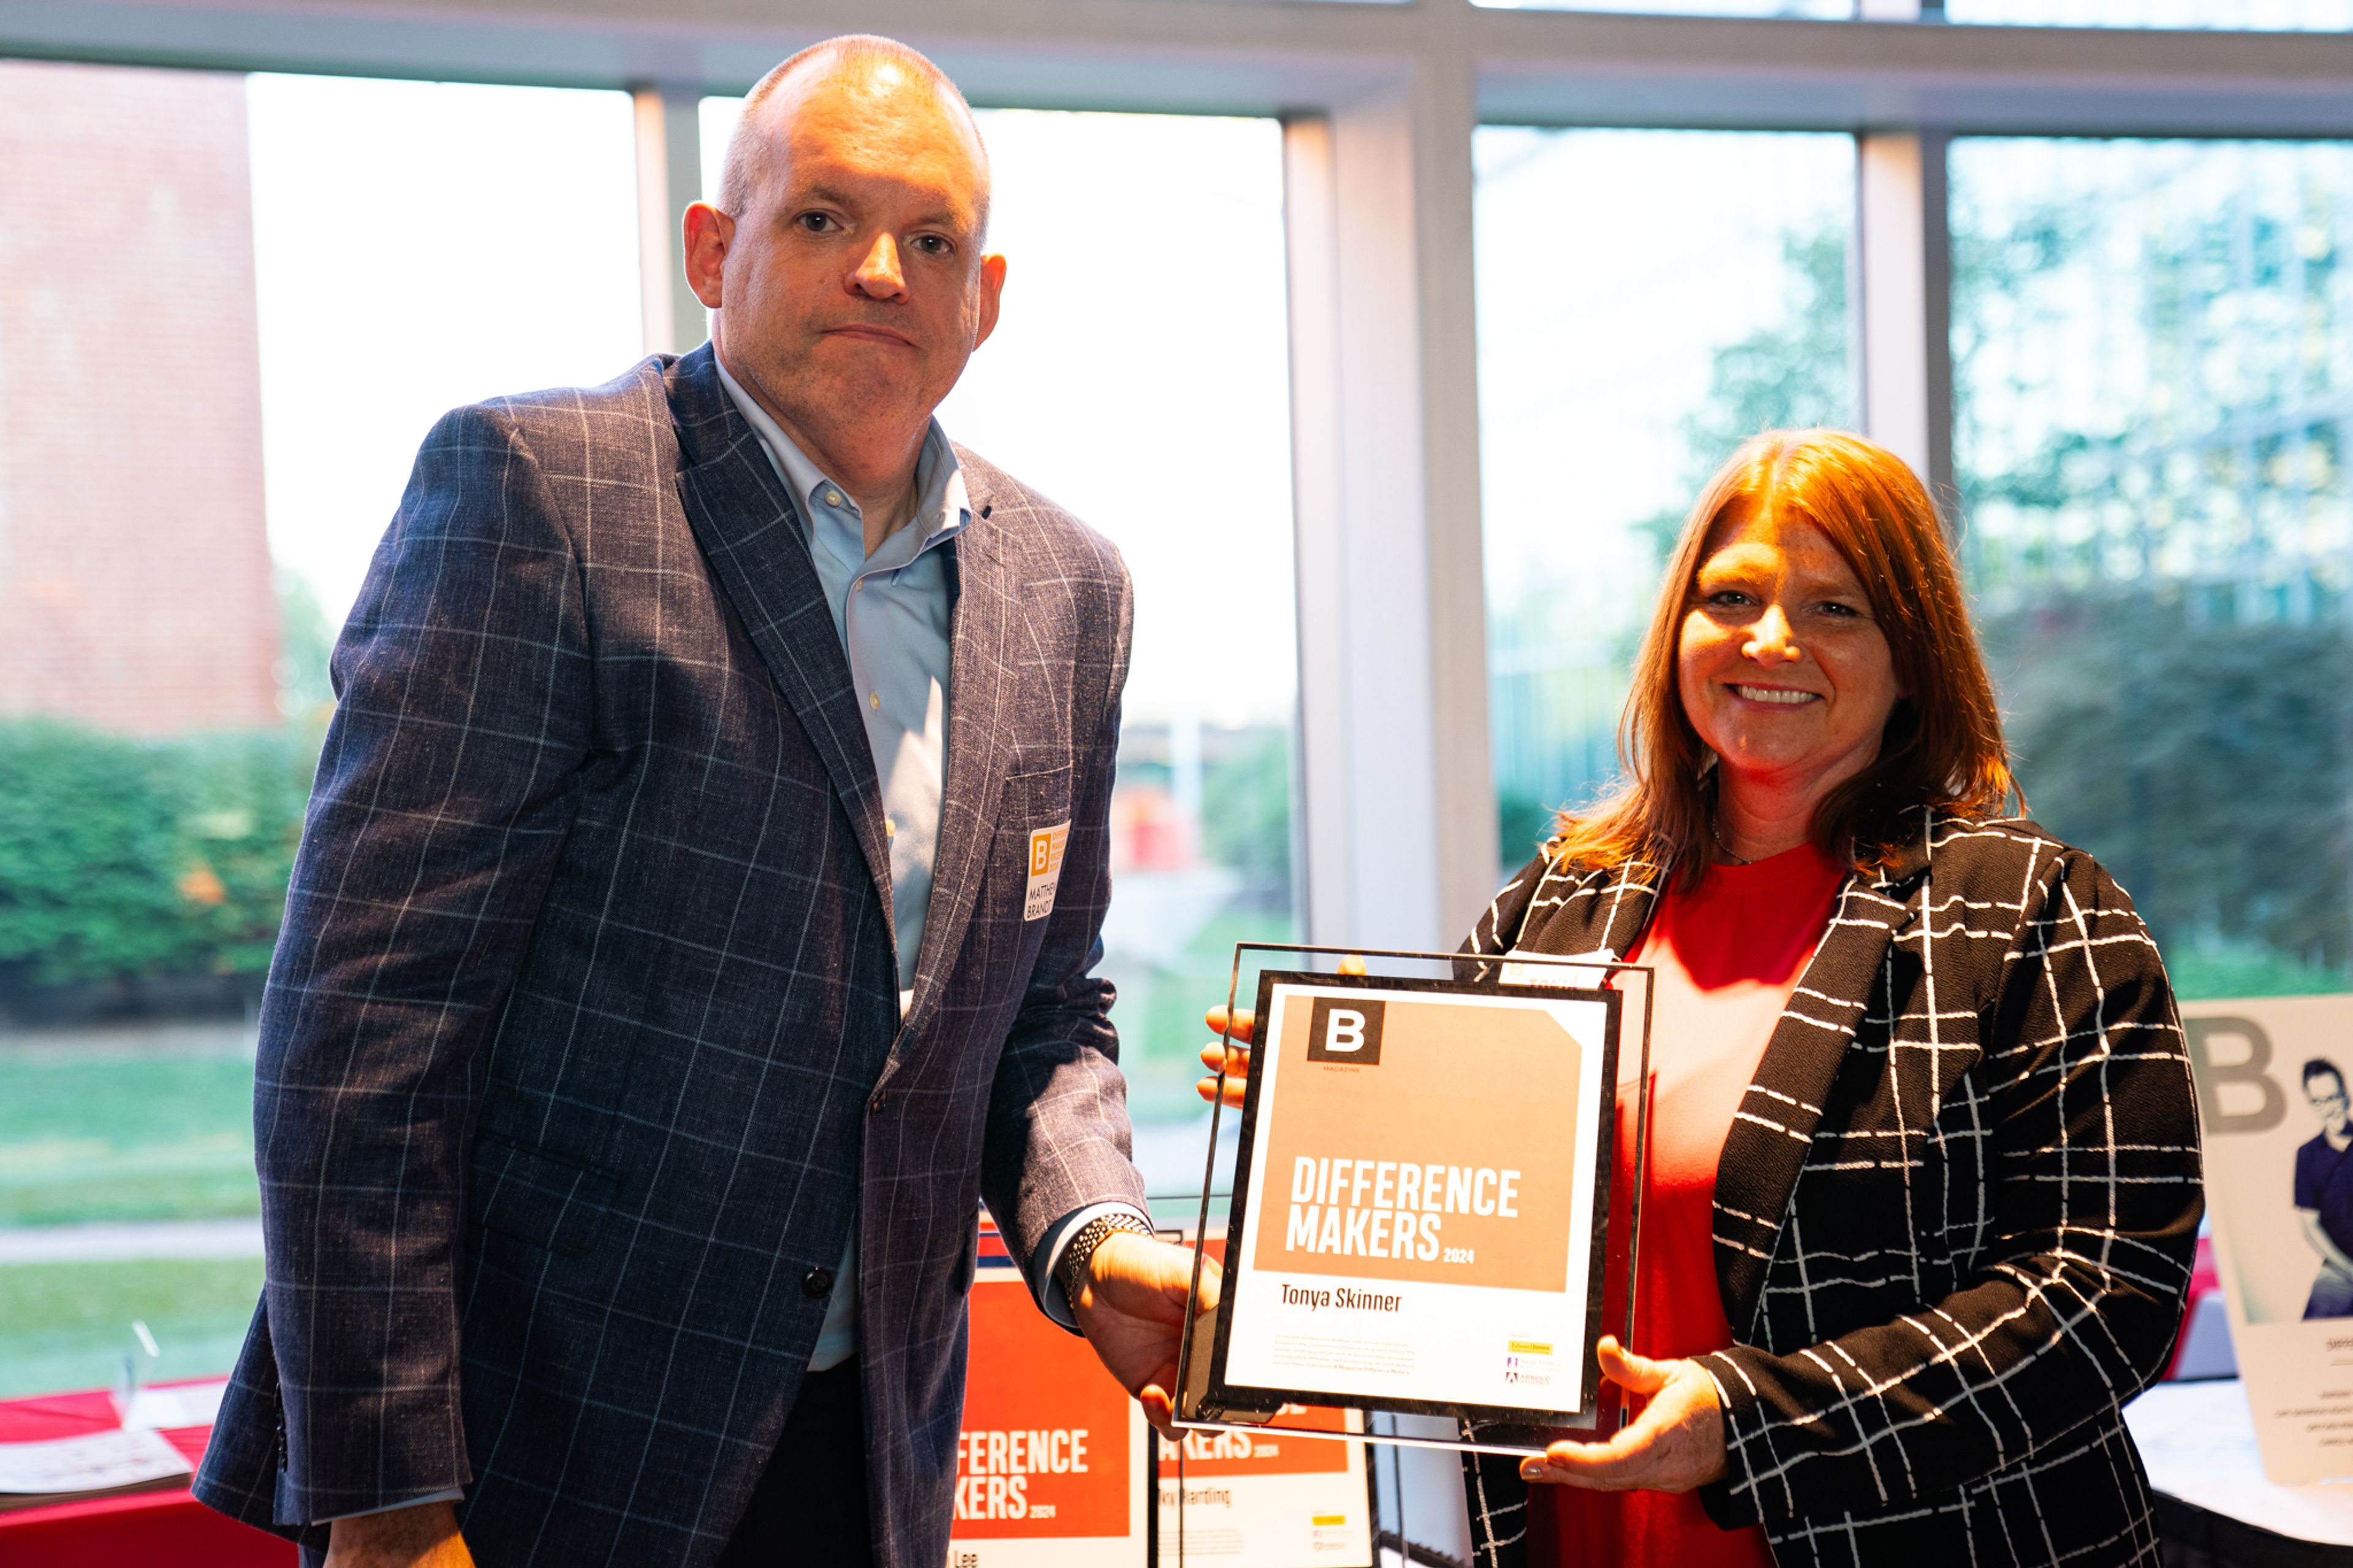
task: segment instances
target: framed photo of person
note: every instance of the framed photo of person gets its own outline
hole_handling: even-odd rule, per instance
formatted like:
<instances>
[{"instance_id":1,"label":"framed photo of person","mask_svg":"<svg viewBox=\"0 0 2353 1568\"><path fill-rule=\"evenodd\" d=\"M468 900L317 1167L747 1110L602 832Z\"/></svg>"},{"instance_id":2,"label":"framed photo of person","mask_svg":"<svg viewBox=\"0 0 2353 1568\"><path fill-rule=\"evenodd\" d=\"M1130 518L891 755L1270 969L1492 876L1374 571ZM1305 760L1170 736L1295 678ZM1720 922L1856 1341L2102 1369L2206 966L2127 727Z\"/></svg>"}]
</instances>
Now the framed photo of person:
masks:
<instances>
[{"instance_id":1,"label":"framed photo of person","mask_svg":"<svg viewBox=\"0 0 2353 1568\"><path fill-rule=\"evenodd\" d=\"M2238 1371L2247 1395L2265 1474L2281 1486L2353 1479L2353 995L2317 995L2187 1001L2180 1006L2201 1121L2205 1194Z\"/></svg>"},{"instance_id":2,"label":"framed photo of person","mask_svg":"<svg viewBox=\"0 0 2353 1568\"><path fill-rule=\"evenodd\" d=\"M1179 1415L1186 1421L1247 1426L1287 1405L1342 1406L1534 1427L1599 1429L1603 1404L1594 1347L1601 1333L1621 1031L1628 998L1614 984L1622 966L1589 960L1570 969L1517 956L1478 978L1343 974L1269 969L1257 977L1258 1044L1240 1119L1221 1297L1213 1321L1187 1335Z\"/></svg>"}]
</instances>

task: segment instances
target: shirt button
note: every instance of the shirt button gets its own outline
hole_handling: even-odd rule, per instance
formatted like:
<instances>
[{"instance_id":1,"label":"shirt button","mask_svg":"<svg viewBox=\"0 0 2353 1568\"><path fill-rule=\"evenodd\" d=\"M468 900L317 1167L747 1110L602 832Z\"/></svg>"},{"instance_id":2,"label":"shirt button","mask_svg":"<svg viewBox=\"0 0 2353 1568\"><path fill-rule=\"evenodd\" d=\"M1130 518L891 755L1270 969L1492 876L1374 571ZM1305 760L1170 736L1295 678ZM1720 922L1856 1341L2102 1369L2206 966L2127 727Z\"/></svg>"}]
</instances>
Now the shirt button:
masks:
<instances>
[{"instance_id":1,"label":"shirt button","mask_svg":"<svg viewBox=\"0 0 2353 1568\"><path fill-rule=\"evenodd\" d=\"M842 497L838 491L828 490L826 495L825 500L828 506L839 506L842 504Z\"/></svg>"},{"instance_id":2,"label":"shirt button","mask_svg":"<svg viewBox=\"0 0 2353 1568\"><path fill-rule=\"evenodd\" d=\"M895 819L885 817L885 828L886 837L892 837L895 836Z\"/></svg>"},{"instance_id":3,"label":"shirt button","mask_svg":"<svg viewBox=\"0 0 2353 1568\"><path fill-rule=\"evenodd\" d=\"M861 577L853 582L853 593L862 590L866 579Z\"/></svg>"},{"instance_id":4,"label":"shirt button","mask_svg":"<svg viewBox=\"0 0 2353 1568\"><path fill-rule=\"evenodd\" d=\"M822 1267L813 1267L805 1274L801 1285L804 1296L814 1299L827 1297L831 1293L835 1283L835 1275L832 1269Z\"/></svg>"},{"instance_id":5,"label":"shirt button","mask_svg":"<svg viewBox=\"0 0 2353 1568\"><path fill-rule=\"evenodd\" d=\"M870 706L878 710L881 705L879 692L870 693Z\"/></svg>"}]
</instances>

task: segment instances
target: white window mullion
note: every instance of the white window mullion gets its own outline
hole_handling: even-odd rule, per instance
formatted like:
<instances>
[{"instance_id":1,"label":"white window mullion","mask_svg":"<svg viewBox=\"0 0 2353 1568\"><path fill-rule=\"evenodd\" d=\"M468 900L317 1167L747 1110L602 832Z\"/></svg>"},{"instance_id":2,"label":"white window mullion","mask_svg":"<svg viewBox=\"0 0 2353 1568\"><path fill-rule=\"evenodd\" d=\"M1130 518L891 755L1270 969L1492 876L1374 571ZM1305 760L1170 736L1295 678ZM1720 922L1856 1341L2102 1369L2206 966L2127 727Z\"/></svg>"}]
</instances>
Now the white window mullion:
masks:
<instances>
[{"instance_id":1,"label":"white window mullion","mask_svg":"<svg viewBox=\"0 0 2353 1568\"><path fill-rule=\"evenodd\" d=\"M1865 432L1908 461L1929 486L1950 524L1957 520L1951 436L1953 395L1950 342L1950 249L1947 214L1946 156L1949 137L1937 130L1913 130L1866 132L1858 137L1857 268L1862 405Z\"/></svg>"},{"instance_id":2,"label":"white window mullion","mask_svg":"<svg viewBox=\"0 0 2353 1568\"><path fill-rule=\"evenodd\" d=\"M1286 130L1296 520L1308 930L1319 940L1422 948L1455 943L1491 894L1496 857L1493 787L1487 748L1469 184L1473 100L1472 74L1459 58L1432 70L1425 61L1320 116L1293 120Z\"/></svg>"},{"instance_id":3,"label":"white window mullion","mask_svg":"<svg viewBox=\"0 0 2353 1568\"><path fill-rule=\"evenodd\" d=\"M702 344L708 335L707 313L684 279L682 214L689 205L701 199L700 89L676 84L634 87L641 282L645 352L683 353Z\"/></svg>"}]
</instances>

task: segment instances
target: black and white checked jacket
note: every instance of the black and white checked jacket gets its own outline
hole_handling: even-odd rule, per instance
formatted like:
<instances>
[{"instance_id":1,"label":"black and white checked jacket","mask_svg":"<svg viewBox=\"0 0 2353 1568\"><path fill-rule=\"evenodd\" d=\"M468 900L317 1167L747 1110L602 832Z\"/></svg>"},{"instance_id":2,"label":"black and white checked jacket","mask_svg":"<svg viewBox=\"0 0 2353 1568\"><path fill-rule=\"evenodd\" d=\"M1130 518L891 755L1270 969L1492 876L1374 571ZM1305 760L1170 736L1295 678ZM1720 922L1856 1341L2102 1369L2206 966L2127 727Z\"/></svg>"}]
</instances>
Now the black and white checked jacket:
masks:
<instances>
[{"instance_id":1,"label":"black and white checked jacket","mask_svg":"<svg viewBox=\"0 0 2353 1568\"><path fill-rule=\"evenodd\" d=\"M2144 1473L2118 1408L2161 1373L2179 1331L2203 1200L2192 1089L2173 998L2156 947L2126 896L2092 858L2026 822L1937 818L1890 874L1852 876L1739 1108L1721 1157L1715 1200L1715 1285L1739 1342L1700 1360L1716 1380L1725 1412L1730 1474L1702 1493L1709 1515L1726 1529L1762 1522L1780 1564L2117 1564L2158 1561ZM1503 889L1465 948L1476 952L1628 952L1654 909L1660 868L1640 864L1596 873L1555 866L1540 856ZM1465 1478L1479 1568L1515 1568L1525 1561L1526 1488L1510 1459L1471 1456Z\"/></svg>"}]
</instances>

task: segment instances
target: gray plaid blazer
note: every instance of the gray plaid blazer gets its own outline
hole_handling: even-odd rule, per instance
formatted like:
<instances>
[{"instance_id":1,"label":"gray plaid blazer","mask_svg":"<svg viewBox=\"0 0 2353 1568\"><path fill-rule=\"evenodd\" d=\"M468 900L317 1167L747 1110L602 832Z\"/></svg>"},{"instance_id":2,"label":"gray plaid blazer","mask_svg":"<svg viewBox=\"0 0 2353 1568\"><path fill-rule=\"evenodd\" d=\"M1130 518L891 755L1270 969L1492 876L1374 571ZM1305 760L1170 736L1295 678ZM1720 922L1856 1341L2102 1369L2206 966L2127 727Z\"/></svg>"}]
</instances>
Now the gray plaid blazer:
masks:
<instances>
[{"instance_id":1,"label":"gray plaid blazer","mask_svg":"<svg viewBox=\"0 0 2353 1568\"><path fill-rule=\"evenodd\" d=\"M849 671L793 505L702 351L648 361L607 385L501 400L448 414L429 436L335 654L338 692L264 1005L255 1106L268 1258L266 1289L195 1487L206 1504L279 1530L462 1486L464 1531L484 1565L706 1563L735 1525L792 1405L857 1205L869 1482L885 1568L939 1568L948 1536L978 1197L985 1196L1017 1258L1059 1217L1093 1200L1140 1201L1097 936L1109 895L1106 820L1131 622L1130 587L1115 551L1075 520L970 453L962 453L974 518L956 543L947 758L935 881L911 1011L901 1020L880 792ZM1025 921L1028 833L1068 820L1071 831L1051 914Z\"/></svg>"},{"instance_id":2,"label":"gray plaid blazer","mask_svg":"<svg viewBox=\"0 0 2353 1568\"><path fill-rule=\"evenodd\" d=\"M2024 821L1971 822L1938 817L1888 872L1851 877L1738 1110L1720 1160L1715 1200L1715 1280L1739 1343L1700 1360L1715 1379L1725 1415L1730 1474L1701 1494L1710 1516L1727 1529L1762 1522L1781 1565L2068 1564L2079 1568L2158 1561L2144 1473L2118 1408L2162 1372L2179 1330L2203 1201L2194 1099L2175 1005L2157 949L2125 894L2091 858ZM1538 858L1504 887L1465 947L1477 953L1629 952L1655 908L1658 867L1583 871ZM1524 1563L1526 1488L1513 1461L1471 1456L1465 1476L1480 1568Z\"/></svg>"}]
</instances>

